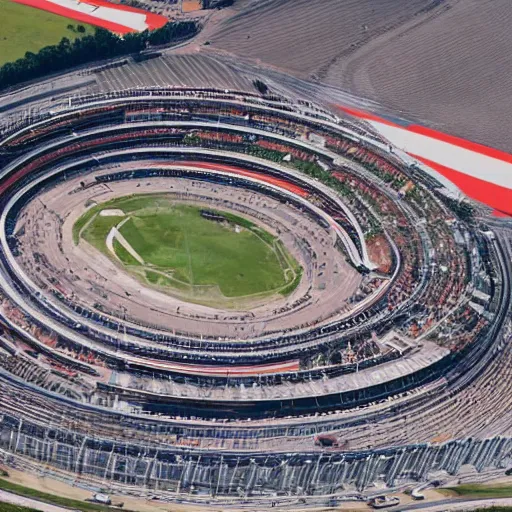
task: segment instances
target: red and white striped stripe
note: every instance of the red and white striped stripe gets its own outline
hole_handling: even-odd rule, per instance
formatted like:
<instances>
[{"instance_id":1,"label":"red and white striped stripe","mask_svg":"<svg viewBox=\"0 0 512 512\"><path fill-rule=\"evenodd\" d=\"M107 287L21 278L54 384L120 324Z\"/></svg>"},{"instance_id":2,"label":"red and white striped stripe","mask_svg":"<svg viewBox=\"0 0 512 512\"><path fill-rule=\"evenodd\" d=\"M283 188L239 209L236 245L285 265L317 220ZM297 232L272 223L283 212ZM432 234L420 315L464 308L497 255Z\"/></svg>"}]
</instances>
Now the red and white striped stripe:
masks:
<instances>
[{"instance_id":1,"label":"red and white striped stripe","mask_svg":"<svg viewBox=\"0 0 512 512\"><path fill-rule=\"evenodd\" d=\"M14 0L12 1L40 9L84 23L104 28L119 34L124 34L132 32L141 32L147 29L152 30L163 27L168 21L166 17L128 6L109 2L105 0Z\"/></svg>"},{"instance_id":2,"label":"red and white striped stripe","mask_svg":"<svg viewBox=\"0 0 512 512\"><path fill-rule=\"evenodd\" d=\"M512 216L512 155L499 150L446 134L415 124L401 126L388 120L370 113L339 105L340 109L349 114L364 120L369 123L393 145L438 172L453 183L468 196L495 209L497 215Z\"/></svg>"}]
</instances>

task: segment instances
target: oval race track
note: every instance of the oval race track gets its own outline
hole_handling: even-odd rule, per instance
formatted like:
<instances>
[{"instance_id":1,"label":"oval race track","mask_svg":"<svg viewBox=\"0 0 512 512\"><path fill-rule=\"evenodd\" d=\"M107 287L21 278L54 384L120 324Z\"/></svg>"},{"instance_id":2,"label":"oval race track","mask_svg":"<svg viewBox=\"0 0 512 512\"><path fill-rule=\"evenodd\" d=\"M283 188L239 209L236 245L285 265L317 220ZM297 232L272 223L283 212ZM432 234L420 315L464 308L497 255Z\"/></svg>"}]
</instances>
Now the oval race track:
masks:
<instances>
[{"instance_id":1,"label":"oval race track","mask_svg":"<svg viewBox=\"0 0 512 512\"><path fill-rule=\"evenodd\" d=\"M511 454L510 380L510 231L489 216L488 208L455 195L440 176L403 160L382 138L325 110L280 97L263 97L237 91L156 89L70 99L68 107L10 127L1 140L0 203L0 320L0 456L6 463L38 474L43 468L57 479L79 479L92 490L109 486L114 493L145 492L166 499L240 499L257 495L264 505L276 495L319 496L371 491L375 484L391 488L435 474L452 475L469 466L484 473L508 466ZM231 282L242 291L251 272L269 270L275 257L280 279L248 293L226 293L222 285L198 279L212 264L214 248L198 256L186 245L185 275L153 263L146 220L164 213L195 212L216 231L256 235L269 255L266 261L249 261ZM165 230L154 251L168 250ZM177 226L188 245L195 233ZM129 210L130 201L143 201Z\"/></svg>"}]
</instances>

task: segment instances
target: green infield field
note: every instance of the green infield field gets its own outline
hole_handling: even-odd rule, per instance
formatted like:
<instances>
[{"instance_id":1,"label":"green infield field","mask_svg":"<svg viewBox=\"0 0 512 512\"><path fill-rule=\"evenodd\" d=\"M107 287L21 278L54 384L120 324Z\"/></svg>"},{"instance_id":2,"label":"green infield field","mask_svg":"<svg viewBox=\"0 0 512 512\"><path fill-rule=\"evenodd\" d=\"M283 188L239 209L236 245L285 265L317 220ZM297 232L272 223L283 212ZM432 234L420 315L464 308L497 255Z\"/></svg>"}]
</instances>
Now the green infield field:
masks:
<instances>
[{"instance_id":1,"label":"green infield field","mask_svg":"<svg viewBox=\"0 0 512 512\"><path fill-rule=\"evenodd\" d=\"M45 46L58 44L64 36L71 40L94 33L94 27L32 7L15 3L9 0L0 0L0 6L2 17L2 28L0 32L0 66L8 62L12 62L24 56L27 51L36 53ZM82 33L77 31L77 25L82 25L86 30ZM72 25L72 29L67 27Z\"/></svg>"},{"instance_id":2,"label":"green infield field","mask_svg":"<svg viewBox=\"0 0 512 512\"><path fill-rule=\"evenodd\" d=\"M302 268L277 238L245 218L227 212L207 211L222 218L215 220L205 218L204 211L199 206L173 202L168 196L156 194L123 197L94 206L76 221L73 230L74 243L84 240L115 261L146 284L157 287L185 300L207 304L213 303L232 308L241 306L240 299L259 299L276 294L286 295L292 292L301 280Z\"/></svg>"}]
</instances>

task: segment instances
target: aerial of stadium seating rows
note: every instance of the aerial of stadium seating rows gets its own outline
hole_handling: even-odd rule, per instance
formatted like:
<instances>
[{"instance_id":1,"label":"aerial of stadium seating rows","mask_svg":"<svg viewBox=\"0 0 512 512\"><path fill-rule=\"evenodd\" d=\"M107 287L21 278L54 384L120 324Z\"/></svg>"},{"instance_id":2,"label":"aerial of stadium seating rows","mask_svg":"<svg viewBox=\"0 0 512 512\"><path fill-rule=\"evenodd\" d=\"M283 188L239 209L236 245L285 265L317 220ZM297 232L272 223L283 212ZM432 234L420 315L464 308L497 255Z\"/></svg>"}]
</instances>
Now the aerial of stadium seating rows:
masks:
<instances>
[{"instance_id":1,"label":"aerial of stadium seating rows","mask_svg":"<svg viewBox=\"0 0 512 512\"><path fill-rule=\"evenodd\" d=\"M483 426L477 413L462 425L452 415L461 396L472 396L496 350L503 349L503 327L510 329L510 247L500 231L484 224L490 209L459 200L425 168L405 162L376 135L313 105L234 91L141 89L112 95L97 94L70 101L66 108L12 125L2 136L1 228L2 258L1 450L9 464L50 467L57 476L74 472L99 488L106 477L112 489L138 484L165 495L189 493L231 497L282 493L334 495L344 488L363 491L377 478L391 488L401 481L420 480L432 470L455 472L463 464L503 466L511 442L494 436L507 434L506 424L487 429L488 441L480 440ZM148 278L165 267L142 261L137 236L149 235L123 226L167 207L162 203L130 207L126 199L145 201L152 197L166 198L171 212L181 204L219 212L214 223L245 224L222 216L235 211L268 237L278 237L295 262L297 282L259 295L227 297L217 288L190 279L185 291L170 280ZM102 245L108 232L117 244L109 255L89 237L96 218ZM454 459L445 452L470 444ZM428 414L429 423L402 420ZM145 264L128 261L126 249ZM446 436L443 443L430 443L439 435Z\"/></svg>"}]
</instances>

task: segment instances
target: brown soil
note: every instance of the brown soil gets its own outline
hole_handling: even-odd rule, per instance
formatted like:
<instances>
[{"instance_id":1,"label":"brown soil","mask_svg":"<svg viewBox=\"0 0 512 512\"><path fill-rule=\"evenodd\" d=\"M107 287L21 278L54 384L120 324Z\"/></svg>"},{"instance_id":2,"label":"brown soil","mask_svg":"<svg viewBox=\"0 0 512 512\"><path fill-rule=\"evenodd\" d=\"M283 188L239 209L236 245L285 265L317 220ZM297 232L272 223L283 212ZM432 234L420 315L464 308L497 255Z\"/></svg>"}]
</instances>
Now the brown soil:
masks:
<instances>
[{"instance_id":1,"label":"brown soil","mask_svg":"<svg viewBox=\"0 0 512 512\"><path fill-rule=\"evenodd\" d=\"M183 0L182 7L182 12L185 13L201 10L201 1L199 0Z\"/></svg>"},{"instance_id":2,"label":"brown soil","mask_svg":"<svg viewBox=\"0 0 512 512\"><path fill-rule=\"evenodd\" d=\"M368 253L371 261L378 265L378 270L383 273L387 274L390 273L392 266L392 251L388 241L387 240L384 235L377 235L367 242Z\"/></svg>"}]
</instances>

